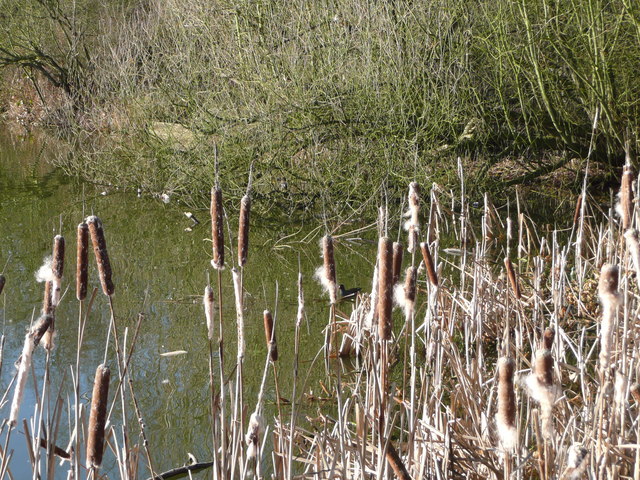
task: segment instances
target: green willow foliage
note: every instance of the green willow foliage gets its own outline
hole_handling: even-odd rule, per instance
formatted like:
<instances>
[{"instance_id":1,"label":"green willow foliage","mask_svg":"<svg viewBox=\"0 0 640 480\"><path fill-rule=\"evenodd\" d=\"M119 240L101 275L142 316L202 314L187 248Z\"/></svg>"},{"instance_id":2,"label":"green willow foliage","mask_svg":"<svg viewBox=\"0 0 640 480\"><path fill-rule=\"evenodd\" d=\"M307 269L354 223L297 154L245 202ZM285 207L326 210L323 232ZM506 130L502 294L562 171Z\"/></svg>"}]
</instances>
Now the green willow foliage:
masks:
<instances>
[{"instance_id":1,"label":"green willow foliage","mask_svg":"<svg viewBox=\"0 0 640 480\"><path fill-rule=\"evenodd\" d=\"M565 152L561 158L586 155L596 119L595 157L611 165L622 161L625 141L635 142L640 120L640 3L633 0L491 0L432 0L377 2L360 0L306 1L293 5L277 1L147 0L143 2L111 2L99 8L89 1L0 0L11 5L0 18L0 65L18 64L29 70L35 66L19 59L37 46L43 54L35 59L46 67L57 65L72 74L74 94L82 102L80 130L103 129L107 117L120 133L120 174L136 177L144 170L156 186L180 172L182 180L173 190L209 183L213 142L242 173L253 158L281 172L327 189L330 176L345 192L359 190L358 177L365 183L396 171L398 186L416 174L416 160L427 162L471 152L488 159L509 155L535 158L546 152ZM175 146L150 132L152 122L179 124L194 134L196 139L176 154ZM29 12L29 28L25 27L24 11Z\"/></svg>"}]
</instances>

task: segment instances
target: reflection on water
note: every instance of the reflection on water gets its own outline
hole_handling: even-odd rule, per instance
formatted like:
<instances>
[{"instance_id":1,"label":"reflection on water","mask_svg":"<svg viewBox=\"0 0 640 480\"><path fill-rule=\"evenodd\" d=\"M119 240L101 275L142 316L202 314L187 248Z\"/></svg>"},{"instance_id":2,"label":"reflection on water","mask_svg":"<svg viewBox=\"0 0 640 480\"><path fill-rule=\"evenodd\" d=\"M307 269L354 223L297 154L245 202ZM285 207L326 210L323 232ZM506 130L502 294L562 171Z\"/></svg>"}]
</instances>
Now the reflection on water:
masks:
<instances>
[{"instance_id":1,"label":"reflection on water","mask_svg":"<svg viewBox=\"0 0 640 480\"><path fill-rule=\"evenodd\" d=\"M46 166L47 147L34 140L11 141L0 137L0 265L8 280L0 304L6 339L1 384L5 390L14 374L13 362L18 358L29 323L41 307L44 286L36 282L34 274L52 249L53 237L60 232L68 242L63 285L64 296L56 312L57 345L52 354L52 388L56 393L60 386L65 405L74 405L70 379L77 349L78 302L75 298L75 226L88 214L97 214L103 221L116 287L114 306L121 333L127 328L130 342L139 312L144 315L130 370L146 426L155 468L161 472L186 463L189 451L203 461L211 458L206 327L201 298L209 275L214 285L215 275L210 266L211 248L208 212L195 212L202 223L185 232L191 225L179 203L166 204L150 198L139 198L133 193L84 184ZM309 328L303 327L301 376L305 376L324 339L321 332L328 318L326 303L310 274L321 262L316 239L324 232L319 229L302 243L310 229L280 222L277 227L261 225L261 218L253 216L249 257L245 275L246 316L245 400L252 411L258 392L266 352L261 311L275 308L276 284L278 288L277 328L282 396L290 399L293 356L293 335L296 310L298 257L304 273ZM81 357L80 393L83 404L88 408L95 368L103 359L110 315L107 299L99 291L89 317ZM344 242L338 245L336 254L341 280L350 285L366 281L372 272L373 243ZM230 269L222 272L227 373L235 356L235 313ZM32 475L22 432L12 434L11 448L15 449L10 469L17 479ZM19 418L32 418L35 400L34 385L30 378ZM35 373L41 389L44 366L44 351L38 348L34 356ZM70 431L66 412L61 422L57 443L66 448ZM103 471L117 478L116 462L112 452L106 452ZM266 395L268 420L273 424L275 394L271 385ZM225 205L233 229L237 220L237 205ZM139 442L137 420L130 418L132 443ZM100 286L93 262L90 266L90 288ZM162 358L161 353L185 349L188 354ZM116 380L113 346L106 354ZM58 468L56 478L67 478L65 466ZM5 404L1 416L8 417L9 404ZM315 389L313 374L308 388Z\"/></svg>"}]
</instances>

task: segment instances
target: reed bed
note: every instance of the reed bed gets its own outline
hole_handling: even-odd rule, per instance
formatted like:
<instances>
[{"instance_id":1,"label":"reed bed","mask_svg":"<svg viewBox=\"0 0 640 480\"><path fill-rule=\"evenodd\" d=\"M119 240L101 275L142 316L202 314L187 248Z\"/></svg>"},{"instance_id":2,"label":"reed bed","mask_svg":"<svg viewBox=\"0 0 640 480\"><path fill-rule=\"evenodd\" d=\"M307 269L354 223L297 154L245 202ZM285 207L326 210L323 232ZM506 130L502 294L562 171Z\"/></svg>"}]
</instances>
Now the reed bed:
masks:
<instances>
[{"instance_id":1,"label":"reed bed","mask_svg":"<svg viewBox=\"0 0 640 480\"><path fill-rule=\"evenodd\" d=\"M161 473L156 466L163 453L153 450L153 432L148 431L129 370L143 318L141 314L134 330L122 333L114 304L115 284L102 221L93 215L77 227L76 295L78 310L76 364L71 366L72 392L65 408L61 386L50 384L53 345L38 350L54 321L58 303L75 301L63 295L64 239L56 235L42 309L29 326L12 381L4 395L6 415L0 448L0 479L13 477L10 438L17 430L26 437L34 478L172 478L205 470L201 478L353 479L384 478L417 479L445 478L578 479L640 478L639 371L640 255L635 194L639 188L629 165L622 176L620 205L603 212L585 189L564 225L559 218L556 230L541 231L524 212L519 198L514 211L496 207L486 195L481 215L471 215L460 170L461 195L446 194L435 184L429 193L412 182L408 188L406 220L395 243L389 236L391 220L401 216L382 207L378 226L368 230L377 237L377 254L371 257L370 283L347 300L339 297L341 234L327 228L318 252L323 261L314 274L322 286L327 317L312 319L326 324L324 338L316 338L318 362L300 364L300 342L306 313L304 287L314 273L298 270L296 299L276 298L262 314L265 342L258 345L245 344L244 269L250 269L249 230L250 187L240 203L237 242L224 242L226 212L220 184L213 187L211 202L213 260L203 258L203 271L214 266L218 293L208 284L204 289L201 339L208 347L209 371L201 380L210 398L209 415L202 427L212 457ZM95 371L93 392L88 402L80 397L78 376L97 367L80 363L85 325L90 321L99 286L89 287L89 237L92 242L100 286L112 317L105 333L104 359ZM244 362L248 348L260 353L264 361L257 395L248 395ZM22 406L35 355L45 357L45 367L34 380L39 387L36 405ZM315 387L309 381L311 371L322 371L323 402L313 416L307 403ZM278 306L283 299L297 302L296 319L281 317ZM234 291L234 314L222 309L223 284ZM291 377L283 376L280 364L288 352L294 352ZM237 343L223 342L223 330L237 332ZM288 321L295 330L292 340L281 333ZM231 250L225 270L224 251L238 245L237 256ZM107 458L117 468L101 472ZM116 362L113 378L107 362Z\"/></svg>"}]
</instances>

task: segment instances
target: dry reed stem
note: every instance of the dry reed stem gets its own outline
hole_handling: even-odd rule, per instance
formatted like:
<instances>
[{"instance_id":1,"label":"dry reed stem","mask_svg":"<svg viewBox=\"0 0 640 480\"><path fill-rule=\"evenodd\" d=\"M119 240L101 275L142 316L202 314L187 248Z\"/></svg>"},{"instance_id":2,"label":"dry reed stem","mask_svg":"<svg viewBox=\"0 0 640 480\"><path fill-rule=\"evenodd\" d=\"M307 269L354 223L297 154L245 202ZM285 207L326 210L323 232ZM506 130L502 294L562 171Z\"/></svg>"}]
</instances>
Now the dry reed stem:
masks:
<instances>
[{"instance_id":1,"label":"dry reed stem","mask_svg":"<svg viewBox=\"0 0 640 480\"><path fill-rule=\"evenodd\" d=\"M263 314L264 322L264 328L266 340L267 347L271 361L274 362L278 360L278 353L276 337L276 333L274 329L274 323L272 313L268 310L264 310Z\"/></svg>"},{"instance_id":2,"label":"dry reed stem","mask_svg":"<svg viewBox=\"0 0 640 480\"><path fill-rule=\"evenodd\" d=\"M421 242L420 246L428 278L430 282L434 287L438 287L438 277L435 268L432 256L428 244L425 242Z\"/></svg>"},{"instance_id":3,"label":"dry reed stem","mask_svg":"<svg viewBox=\"0 0 640 480\"><path fill-rule=\"evenodd\" d=\"M392 284L394 285L398 282L402 266L403 256L403 245L399 242L393 242L393 275Z\"/></svg>"},{"instance_id":4,"label":"dry reed stem","mask_svg":"<svg viewBox=\"0 0 640 480\"><path fill-rule=\"evenodd\" d=\"M84 221L77 226L77 246L76 291L76 296L79 301L84 300L87 294L88 276L88 250L89 228Z\"/></svg>"},{"instance_id":5,"label":"dry reed stem","mask_svg":"<svg viewBox=\"0 0 640 480\"><path fill-rule=\"evenodd\" d=\"M105 236L101 220L95 216L91 216L86 219L89 230L97 265L103 293L108 296L113 295L115 288L112 279L112 271L108 254Z\"/></svg>"},{"instance_id":6,"label":"dry reed stem","mask_svg":"<svg viewBox=\"0 0 640 480\"><path fill-rule=\"evenodd\" d=\"M242 277L236 268L232 268L232 277L234 288L234 293L236 313L237 335L237 357L240 359L244 358L245 350L244 327L243 296ZM214 295L212 291L210 295Z\"/></svg>"},{"instance_id":7,"label":"dry reed stem","mask_svg":"<svg viewBox=\"0 0 640 480\"><path fill-rule=\"evenodd\" d=\"M496 416L496 423L500 442L503 448L507 451L511 451L516 448L517 440L516 417L516 407L514 385L515 362L511 358L501 357L498 362L498 410Z\"/></svg>"},{"instance_id":8,"label":"dry reed stem","mask_svg":"<svg viewBox=\"0 0 640 480\"><path fill-rule=\"evenodd\" d=\"M392 311L393 289L392 281L393 267L393 260L392 243L390 239L386 237L382 237L379 241L378 254L379 272L378 295L378 331L381 340L391 340L393 327Z\"/></svg>"},{"instance_id":9,"label":"dry reed stem","mask_svg":"<svg viewBox=\"0 0 640 480\"><path fill-rule=\"evenodd\" d=\"M249 241L249 223L251 204L251 199L248 195L244 195L241 200L241 204L239 218L238 243L238 264L244 267L247 261Z\"/></svg>"},{"instance_id":10,"label":"dry reed stem","mask_svg":"<svg viewBox=\"0 0 640 480\"><path fill-rule=\"evenodd\" d=\"M511 261L508 257L505 256L504 263L509 281L515 298L519 300L521 297L521 293L519 285L514 268Z\"/></svg>"},{"instance_id":11,"label":"dry reed stem","mask_svg":"<svg viewBox=\"0 0 640 480\"><path fill-rule=\"evenodd\" d=\"M618 196L619 202L616 207L617 212L621 218L623 231L631 227L633 211L633 192L632 187L634 180L634 176L630 165L626 164L623 168L620 191Z\"/></svg>"},{"instance_id":12,"label":"dry reed stem","mask_svg":"<svg viewBox=\"0 0 640 480\"><path fill-rule=\"evenodd\" d=\"M108 395L110 376L110 369L102 363L97 368L94 380L88 430L86 465L92 468L99 468L102 464L104 445L104 433L107 416L107 411Z\"/></svg>"},{"instance_id":13,"label":"dry reed stem","mask_svg":"<svg viewBox=\"0 0 640 480\"><path fill-rule=\"evenodd\" d=\"M217 186L211 189L211 203L210 210L212 225L212 240L213 256L211 263L215 269L220 270L224 268L224 242L223 219L222 192L219 186Z\"/></svg>"}]
</instances>

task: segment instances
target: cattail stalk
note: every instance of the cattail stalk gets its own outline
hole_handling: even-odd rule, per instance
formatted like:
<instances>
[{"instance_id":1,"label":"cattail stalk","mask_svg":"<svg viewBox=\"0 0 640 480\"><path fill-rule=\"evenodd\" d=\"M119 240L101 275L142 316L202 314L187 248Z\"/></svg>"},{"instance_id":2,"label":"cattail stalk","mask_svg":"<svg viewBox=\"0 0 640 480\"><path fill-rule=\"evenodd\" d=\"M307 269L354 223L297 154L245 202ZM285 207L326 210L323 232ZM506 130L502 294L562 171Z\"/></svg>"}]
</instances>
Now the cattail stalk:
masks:
<instances>
[{"instance_id":1,"label":"cattail stalk","mask_svg":"<svg viewBox=\"0 0 640 480\"><path fill-rule=\"evenodd\" d=\"M76 285L76 296L79 301L85 300L87 294L88 274L88 250L89 228L84 221L77 226L77 252Z\"/></svg>"},{"instance_id":2,"label":"cattail stalk","mask_svg":"<svg viewBox=\"0 0 640 480\"><path fill-rule=\"evenodd\" d=\"M432 256L428 244L425 242L421 242L420 246L428 278L430 282L434 287L438 287L438 277L435 268Z\"/></svg>"},{"instance_id":3,"label":"cattail stalk","mask_svg":"<svg viewBox=\"0 0 640 480\"><path fill-rule=\"evenodd\" d=\"M516 409L514 383L515 362L511 358L501 357L498 362L498 410L496 416L496 423L500 442L503 448L507 451L511 451L515 449L517 441L516 416Z\"/></svg>"},{"instance_id":4,"label":"cattail stalk","mask_svg":"<svg viewBox=\"0 0 640 480\"><path fill-rule=\"evenodd\" d=\"M97 367L94 382L89 421L86 464L93 469L97 469L101 466L103 457L105 427L107 416L107 411L108 395L110 376L110 370L106 365L102 364Z\"/></svg>"},{"instance_id":5,"label":"cattail stalk","mask_svg":"<svg viewBox=\"0 0 640 480\"><path fill-rule=\"evenodd\" d=\"M243 296L241 279L241 275L236 268L232 268L232 274L234 289L234 293L236 312L237 334L237 355L239 359L244 358L245 351L244 328L243 300ZM211 290L211 299L213 299L213 293Z\"/></svg>"},{"instance_id":6,"label":"cattail stalk","mask_svg":"<svg viewBox=\"0 0 640 480\"><path fill-rule=\"evenodd\" d=\"M241 204L239 218L238 243L238 263L242 268L247 262L249 239L249 223L251 204L251 200L249 195L244 195L241 200Z\"/></svg>"},{"instance_id":7,"label":"cattail stalk","mask_svg":"<svg viewBox=\"0 0 640 480\"><path fill-rule=\"evenodd\" d=\"M212 234L213 256L211 263L215 269L220 270L224 268L224 242L223 219L222 192L220 187L216 185L211 191L211 202L210 211L212 223Z\"/></svg>"},{"instance_id":8,"label":"cattail stalk","mask_svg":"<svg viewBox=\"0 0 640 480\"><path fill-rule=\"evenodd\" d=\"M106 242L102 222L97 216L90 216L85 220L88 226L96 260L103 293L108 296L113 295L115 288L112 279L112 271L108 254Z\"/></svg>"},{"instance_id":9,"label":"cattail stalk","mask_svg":"<svg viewBox=\"0 0 640 480\"><path fill-rule=\"evenodd\" d=\"M394 285L398 283L401 270L402 266L403 256L403 248L401 243L397 242L393 242L393 273L392 284Z\"/></svg>"},{"instance_id":10,"label":"cattail stalk","mask_svg":"<svg viewBox=\"0 0 640 480\"><path fill-rule=\"evenodd\" d=\"M618 266L609 264L604 264L601 269L598 289L599 297L603 307L600 336L600 341L601 345L599 358L601 371L604 373L609 367L611 363L613 336L615 328L615 319L619 302L618 285Z\"/></svg>"},{"instance_id":11,"label":"cattail stalk","mask_svg":"<svg viewBox=\"0 0 640 480\"><path fill-rule=\"evenodd\" d=\"M521 297L521 293L519 285L513 265L511 261L508 257L505 256L504 263L509 281L515 298L519 300Z\"/></svg>"}]
</instances>

